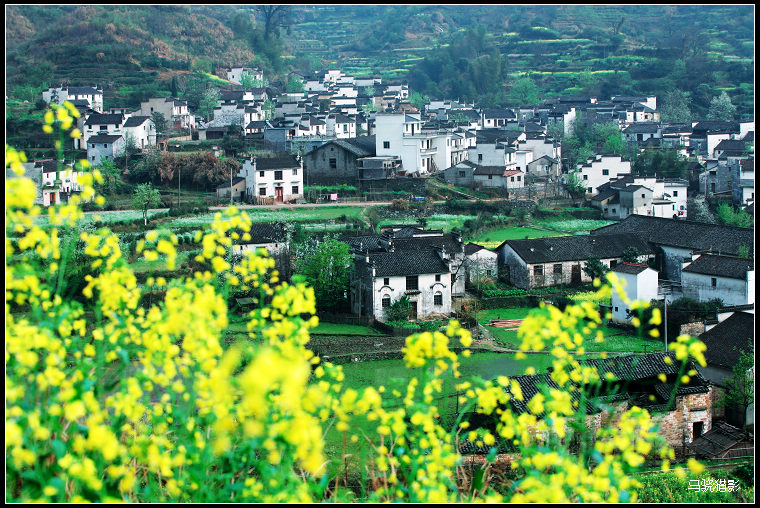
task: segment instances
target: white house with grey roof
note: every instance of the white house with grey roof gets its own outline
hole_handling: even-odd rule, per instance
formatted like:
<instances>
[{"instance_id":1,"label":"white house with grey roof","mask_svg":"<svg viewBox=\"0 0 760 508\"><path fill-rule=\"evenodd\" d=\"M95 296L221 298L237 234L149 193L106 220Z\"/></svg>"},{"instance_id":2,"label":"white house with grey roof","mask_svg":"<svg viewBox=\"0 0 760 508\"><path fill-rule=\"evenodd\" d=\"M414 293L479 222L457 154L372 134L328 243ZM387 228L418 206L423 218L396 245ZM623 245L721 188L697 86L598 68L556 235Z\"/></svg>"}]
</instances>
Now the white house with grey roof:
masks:
<instances>
[{"instance_id":1,"label":"white house with grey roof","mask_svg":"<svg viewBox=\"0 0 760 508\"><path fill-rule=\"evenodd\" d=\"M684 264L681 275L681 284L683 295L703 302L715 299L721 299L726 306L753 304L755 287L754 278L754 260L737 257L702 254L694 257L693 261Z\"/></svg>"},{"instance_id":2,"label":"white house with grey roof","mask_svg":"<svg viewBox=\"0 0 760 508\"><path fill-rule=\"evenodd\" d=\"M579 179L583 184L588 195L593 195L599 191L599 187L613 179L626 174L631 174L631 162L622 158L621 156L605 154L600 154L589 159L578 168Z\"/></svg>"},{"instance_id":3,"label":"white house with grey roof","mask_svg":"<svg viewBox=\"0 0 760 508\"><path fill-rule=\"evenodd\" d=\"M87 141L87 159L91 166L98 166L102 161L107 160L113 161L117 156L123 154L125 147L124 137L120 134L96 134L90 136Z\"/></svg>"},{"instance_id":4,"label":"white house with grey roof","mask_svg":"<svg viewBox=\"0 0 760 508\"><path fill-rule=\"evenodd\" d=\"M150 116L130 116L125 122L123 126L125 141L130 135L133 139L136 147L140 149L145 149L156 144L156 127Z\"/></svg>"},{"instance_id":5,"label":"white house with grey roof","mask_svg":"<svg viewBox=\"0 0 760 508\"><path fill-rule=\"evenodd\" d=\"M66 101L72 102L77 101L81 106L85 101L94 111L103 112L103 90L97 87L89 86L60 86L58 87L52 87L47 90L42 92L42 98L48 104L54 102L61 105Z\"/></svg>"},{"instance_id":6,"label":"white house with grey roof","mask_svg":"<svg viewBox=\"0 0 760 508\"><path fill-rule=\"evenodd\" d=\"M644 264L623 262L615 266L612 270L620 280L627 297L631 302L639 300L647 302L658 299L658 272ZM611 308L612 320L619 323L629 323L636 315L631 313L629 306L615 290L611 298Z\"/></svg>"},{"instance_id":7,"label":"white house with grey roof","mask_svg":"<svg viewBox=\"0 0 760 508\"><path fill-rule=\"evenodd\" d=\"M451 261L438 249L425 249L421 251L405 250L397 250L366 252L354 251L355 263L355 270L352 276L351 302L352 312L361 315L371 316L382 320L387 319L383 310L404 296L408 297L412 305L410 319L416 319L433 314L440 314L448 316L451 312L452 290Z\"/></svg>"}]
</instances>

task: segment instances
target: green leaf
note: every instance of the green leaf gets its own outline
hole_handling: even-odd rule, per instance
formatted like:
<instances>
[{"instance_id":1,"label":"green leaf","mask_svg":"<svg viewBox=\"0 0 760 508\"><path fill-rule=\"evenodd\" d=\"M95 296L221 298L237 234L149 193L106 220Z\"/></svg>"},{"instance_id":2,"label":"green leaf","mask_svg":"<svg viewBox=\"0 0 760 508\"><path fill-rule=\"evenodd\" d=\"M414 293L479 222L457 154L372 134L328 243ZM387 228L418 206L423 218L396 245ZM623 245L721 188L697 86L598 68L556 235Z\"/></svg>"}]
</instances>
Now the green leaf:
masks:
<instances>
[{"instance_id":1,"label":"green leaf","mask_svg":"<svg viewBox=\"0 0 760 508\"><path fill-rule=\"evenodd\" d=\"M62 458L66 453L67 449L65 443L59 440L52 440L51 443L51 447L54 453L57 458Z\"/></svg>"}]
</instances>

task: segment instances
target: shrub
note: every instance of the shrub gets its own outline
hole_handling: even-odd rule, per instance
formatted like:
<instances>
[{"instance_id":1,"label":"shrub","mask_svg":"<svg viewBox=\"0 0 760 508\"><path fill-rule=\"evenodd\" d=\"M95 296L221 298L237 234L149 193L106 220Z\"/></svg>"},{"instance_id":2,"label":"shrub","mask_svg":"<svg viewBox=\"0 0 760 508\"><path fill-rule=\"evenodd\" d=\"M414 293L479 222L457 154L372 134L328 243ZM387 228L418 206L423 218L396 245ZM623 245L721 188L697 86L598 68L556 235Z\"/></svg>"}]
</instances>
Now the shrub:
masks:
<instances>
[{"instance_id":1,"label":"shrub","mask_svg":"<svg viewBox=\"0 0 760 508\"><path fill-rule=\"evenodd\" d=\"M409 201L405 199L400 198L398 199L393 199L391 202L391 209L398 211L404 211L409 209Z\"/></svg>"}]
</instances>

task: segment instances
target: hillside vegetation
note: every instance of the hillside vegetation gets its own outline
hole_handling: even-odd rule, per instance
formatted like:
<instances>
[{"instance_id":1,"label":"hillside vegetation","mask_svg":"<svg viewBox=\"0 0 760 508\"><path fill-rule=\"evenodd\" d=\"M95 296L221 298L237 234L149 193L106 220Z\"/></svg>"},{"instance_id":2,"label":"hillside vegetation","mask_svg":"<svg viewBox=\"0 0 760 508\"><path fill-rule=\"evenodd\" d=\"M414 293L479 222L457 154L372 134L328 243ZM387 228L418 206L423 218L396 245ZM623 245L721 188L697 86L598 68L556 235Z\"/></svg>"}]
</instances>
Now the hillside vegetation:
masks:
<instances>
[{"instance_id":1,"label":"hillside vegetation","mask_svg":"<svg viewBox=\"0 0 760 508\"><path fill-rule=\"evenodd\" d=\"M570 6L462 5L293 5L271 20L260 6L25 6L6 7L7 83L13 97L33 101L42 86L66 80L74 84L98 83L111 103L133 105L146 95L178 88L181 95L190 74L200 77L204 73L222 75L225 67L233 65L258 65L264 69L270 81L285 80L291 70L305 75L328 68L338 68L354 76L379 76L387 80L407 80L411 89L431 98L459 98L486 106L529 104L544 96L655 94L664 98L666 91L679 90L688 94L686 104L694 118L704 118L712 98L726 90L742 118L754 114L754 13L750 5L677 6L649 5Z\"/></svg>"}]
</instances>

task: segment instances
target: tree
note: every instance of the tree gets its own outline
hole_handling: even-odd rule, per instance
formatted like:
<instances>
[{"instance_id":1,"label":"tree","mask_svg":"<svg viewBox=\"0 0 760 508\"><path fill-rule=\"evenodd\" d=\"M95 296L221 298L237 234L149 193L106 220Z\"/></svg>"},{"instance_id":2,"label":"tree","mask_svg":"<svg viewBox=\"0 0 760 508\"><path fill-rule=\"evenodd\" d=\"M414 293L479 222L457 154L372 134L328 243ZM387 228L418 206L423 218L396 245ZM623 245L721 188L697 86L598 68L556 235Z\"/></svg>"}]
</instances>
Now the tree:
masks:
<instances>
[{"instance_id":1,"label":"tree","mask_svg":"<svg viewBox=\"0 0 760 508\"><path fill-rule=\"evenodd\" d=\"M420 94L419 92L414 92L410 95L409 100L410 104L420 110L423 110L424 106L430 102L430 100L428 96Z\"/></svg>"},{"instance_id":2,"label":"tree","mask_svg":"<svg viewBox=\"0 0 760 508\"><path fill-rule=\"evenodd\" d=\"M736 211L733 206L732 206L727 203L721 203L716 210L716 214L718 219L722 224L739 227L749 228L753 227L753 216L744 210L740 210Z\"/></svg>"},{"instance_id":3,"label":"tree","mask_svg":"<svg viewBox=\"0 0 760 508\"><path fill-rule=\"evenodd\" d=\"M289 92L304 92L304 85L302 79L296 76L291 76L288 81L285 89Z\"/></svg>"},{"instance_id":4,"label":"tree","mask_svg":"<svg viewBox=\"0 0 760 508\"><path fill-rule=\"evenodd\" d=\"M242 88L248 90L248 89L261 88L268 86L268 81L264 78L258 78L253 75L247 71L242 73L240 83Z\"/></svg>"},{"instance_id":5,"label":"tree","mask_svg":"<svg viewBox=\"0 0 760 508\"><path fill-rule=\"evenodd\" d=\"M672 123L677 123L690 124L691 120L691 112L690 108L691 100L690 93L677 89L667 91L663 99L663 104L661 108L661 118L663 122Z\"/></svg>"},{"instance_id":6,"label":"tree","mask_svg":"<svg viewBox=\"0 0 760 508\"><path fill-rule=\"evenodd\" d=\"M604 275L611 270L607 266L603 264L599 258L593 257L588 259L586 263L583 267L583 270L590 278L604 280Z\"/></svg>"},{"instance_id":7,"label":"tree","mask_svg":"<svg viewBox=\"0 0 760 508\"><path fill-rule=\"evenodd\" d=\"M312 241L297 247L296 266L295 272L304 276L308 285L314 288L317 307L328 310L340 310L347 305L347 293L349 289L350 275L353 269L353 262L349 245L338 240L336 235L329 235L319 242Z\"/></svg>"},{"instance_id":8,"label":"tree","mask_svg":"<svg viewBox=\"0 0 760 508\"><path fill-rule=\"evenodd\" d=\"M150 184L139 184L137 187L133 196L132 205L143 212L144 224L147 225L147 212L149 208L157 206L161 201L159 190L155 188Z\"/></svg>"},{"instance_id":9,"label":"tree","mask_svg":"<svg viewBox=\"0 0 760 508\"><path fill-rule=\"evenodd\" d=\"M526 76L517 80L512 87L509 94L510 100L514 105L536 105L539 101L540 92L534 81Z\"/></svg>"},{"instance_id":10,"label":"tree","mask_svg":"<svg viewBox=\"0 0 760 508\"><path fill-rule=\"evenodd\" d=\"M566 187L569 194L574 198L578 198L584 196L586 193L587 189L585 185L581 179L578 172L570 172L567 178Z\"/></svg>"},{"instance_id":11,"label":"tree","mask_svg":"<svg viewBox=\"0 0 760 508\"><path fill-rule=\"evenodd\" d=\"M640 153L633 162L631 168L633 174L641 176L656 176L660 178L685 178L688 164L687 159L678 153L676 149L655 150L647 149Z\"/></svg>"},{"instance_id":12,"label":"tree","mask_svg":"<svg viewBox=\"0 0 760 508\"><path fill-rule=\"evenodd\" d=\"M279 29L285 27L289 32L291 20L291 6L287 5L260 5L255 8L264 18L264 36L266 40L270 39L272 35L279 39Z\"/></svg>"},{"instance_id":13,"label":"tree","mask_svg":"<svg viewBox=\"0 0 760 508\"><path fill-rule=\"evenodd\" d=\"M734 408L738 409L741 415L742 427L746 429L746 412L750 404L754 403L754 349L750 339L748 338L747 349L740 351L739 362L732 367L732 375L724 380L725 386L725 393L716 401L716 405L728 408Z\"/></svg>"},{"instance_id":14,"label":"tree","mask_svg":"<svg viewBox=\"0 0 760 508\"><path fill-rule=\"evenodd\" d=\"M168 122L163 113L156 111L151 114L151 118L156 128L156 132L158 136L162 136L167 133L168 129Z\"/></svg>"},{"instance_id":15,"label":"tree","mask_svg":"<svg viewBox=\"0 0 760 508\"><path fill-rule=\"evenodd\" d=\"M98 167L101 172L104 181L100 184L96 185L96 188L105 195L112 195L118 192L122 185L120 177L120 170L113 161L104 159Z\"/></svg>"},{"instance_id":16,"label":"tree","mask_svg":"<svg viewBox=\"0 0 760 508\"><path fill-rule=\"evenodd\" d=\"M630 246L625 249L623 254L622 261L630 263L638 263L638 259L642 254L636 247Z\"/></svg>"},{"instance_id":17,"label":"tree","mask_svg":"<svg viewBox=\"0 0 760 508\"><path fill-rule=\"evenodd\" d=\"M271 100L267 99L262 105L262 109L264 113L264 120L270 120L274 117L275 105Z\"/></svg>"},{"instance_id":18,"label":"tree","mask_svg":"<svg viewBox=\"0 0 760 508\"><path fill-rule=\"evenodd\" d=\"M730 98L724 90L718 97L713 97L710 103L709 111L706 118L713 120L732 121L735 119L736 111L736 106L733 105Z\"/></svg>"},{"instance_id":19,"label":"tree","mask_svg":"<svg viewBox=\"0 0 760 508\"><path fill-rule=\"evenodd\" d=\"M122 155L124 157L125 165L125 173L127 173L129 168L128 167L130 157L134 155L139 152L134 135L128 131L124 135L124 149Z\"/></svg>"},{"instance_id":20,"label":"tree","mask_svg":"<svg viewBox=\"0 0 760 508\"><path fill-rule=\"evenodd\" d=\"M206 121L208 122L212 115L215 107L216 107L220 98L220 91L216 88L208 88L203 94L198 108L198 112L205 117Z\"/></svg>"}]
</instances>

